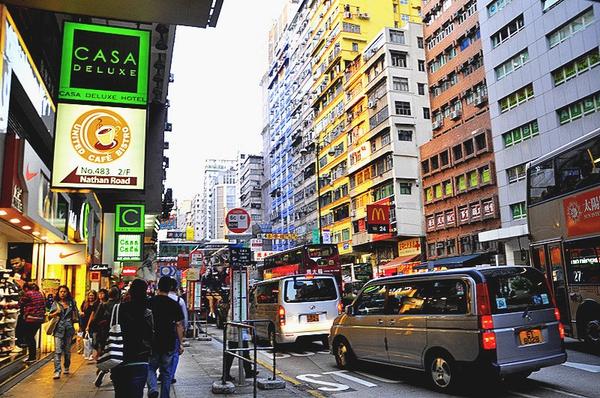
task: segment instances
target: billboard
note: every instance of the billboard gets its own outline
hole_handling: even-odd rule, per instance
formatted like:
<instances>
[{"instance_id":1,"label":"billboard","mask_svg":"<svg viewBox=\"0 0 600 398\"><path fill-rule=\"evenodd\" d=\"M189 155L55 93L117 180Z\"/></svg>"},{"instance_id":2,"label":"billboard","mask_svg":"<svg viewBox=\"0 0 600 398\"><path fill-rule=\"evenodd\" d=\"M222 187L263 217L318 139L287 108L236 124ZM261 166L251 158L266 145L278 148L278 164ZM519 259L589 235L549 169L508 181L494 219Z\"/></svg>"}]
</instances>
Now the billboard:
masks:
<instances>
[{"instance_id":1,"label":"billboard","mask_svg":"<svg viewBox=\"0 0 600 398\"><path fill-rule=\"evenodd\" d=\"M52 183L53 188L61 189L120 189L127 190L144 189L144 173L146 126L146 110L129 108L71 104L59 104L56 125L54 160L53 164Z\"/></svg>"},{"instance_id":2,"label":"billboard","mask_svg":"<svg viewBox=\"0 0 600 398\"><path fill-rule=\"evenodd\" d=\"M115 256L115 261L141 261L142 257L143 234L126 234L116 233Z\"/></svg>"},{"instance_id":3,"label":"billboard","mask_svg":"<svg viewBox=\"0 0 600 398\"><path fill-rule=\"evenodd\" d=\"M116 213L115 222L115 232L134 232L143 233L145 226L145 204L117 204L115 212Z\"/></svg>"},{"instance_id":4,"label":"billboard","mask_svg":"<svg viewBox=\"0 0 600 398\"><path fill-rule=\"evenodd\" d=\"M390 205L370 204L367 207L367 232L371 234L388 233L390 232Z\"/></svg>"},{"instance_id":5,"label":"billboard","mask_svg":"<svg viewBox=\"0 0 600 398\"><path fill-rule=\"evenodd\" d=\"M70 22L65 22L64 26L59 93L59 99L65 101L107 103L144 106L147 104L150 49L150 32L145 30Z\"/></svg>"}]
</instances>

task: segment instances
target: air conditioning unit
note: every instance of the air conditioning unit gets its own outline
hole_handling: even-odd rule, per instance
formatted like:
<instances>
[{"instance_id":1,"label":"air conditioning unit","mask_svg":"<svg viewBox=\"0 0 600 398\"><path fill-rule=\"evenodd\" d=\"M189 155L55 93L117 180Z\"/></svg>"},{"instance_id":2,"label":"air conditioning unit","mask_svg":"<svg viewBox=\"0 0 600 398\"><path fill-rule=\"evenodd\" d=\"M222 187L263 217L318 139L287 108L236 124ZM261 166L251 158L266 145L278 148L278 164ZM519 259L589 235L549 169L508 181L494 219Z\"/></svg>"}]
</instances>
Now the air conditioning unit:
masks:
<instances>
[{"instance_id":1,"label":"air conditioning unit","mask_svg":"<svg viewBox=\"0 0 600 398\"><path fill-rule=\"evenodd\" d=\"M356 216L356 212L357 211L353 210L350 212L351 218L357 217Z\"/></svg>"},{"instance_id":2,"label":"air conditioning unit","mask_svg":"<svg viewBox=\"0 0 600 398\"><path fill-rule=\"evenodd\" d=\"M487 101L487 96L485 95L480 95L476 97L475 96L474 104L475 106L480 107L484 105Z\"/></svg>"},{"instance_id":3,"label":"air conditioning unit","mask_svg":"<svg viewBox=\"0 0 600 398\"><path fill-rule=\"evenodd\" d=\"M346 11L345 13L344 11L344 18L351 19L352 17L352 13L350 11Z\"/></svg>"},{"instance_id":4,"label":"air conditioning unit","mask_svg":"<svg viewBox=\"0 0 600 398\"><path fill-rule=\"evenodd\" d=\"M376 107L376 102L372 100L371 100L369 101L368 102L368 108L371 109Z\"/></svg>"},{"instance_id":5,"label":"air conditioning unit","mask_svg":"<svg viewBox=\"0 0 600 398\"><path fill-rule=\"evenodd\" d=\"M368 13L359 13L359 15L358 15L360 19L368 19L370 18Z\"/></svg>"},{"instance_id":6,"label":"air conditioning unit","mask_svg":"<svg viewBox=\"0 0 600 398\"><path fill-rule=\"evenodd\" d=\"M432 124L433 131L434 130L436 130L442 127L443 123L442 121L434 121Z\"/></svg>"},{"instance_id":7,"label":"air conditioning unit","mask_svg":"<svg viewBox=\"0 0 600 398\"><path fill-rule=\"evenodd\" d=\"M450 117L452 120L456 120L460 118L461 116L461 111L459 110L455 110L451 112Z\"/></svg>"}]
</instances>

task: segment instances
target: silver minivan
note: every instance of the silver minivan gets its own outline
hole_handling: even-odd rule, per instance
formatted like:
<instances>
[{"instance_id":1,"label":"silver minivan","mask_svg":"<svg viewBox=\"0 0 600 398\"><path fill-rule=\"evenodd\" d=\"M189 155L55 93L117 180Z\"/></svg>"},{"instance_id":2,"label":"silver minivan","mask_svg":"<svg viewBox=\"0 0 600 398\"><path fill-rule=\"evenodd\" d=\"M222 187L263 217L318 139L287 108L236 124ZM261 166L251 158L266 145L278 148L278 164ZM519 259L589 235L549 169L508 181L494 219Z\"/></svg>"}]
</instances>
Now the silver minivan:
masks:
<instances>
[{"instance_id":1,"label":"silver minivan","mask_svg":"<svg viewBox=\"0 0 600 398\"><path fill-rule=\"evenodd\" d=\"M443 391L454 387L467 369L502 378L525 378L535 370L565 362L564 333L559 314L543 274L531 267L505 266L469 268L375 279L366 284L352 304L334 321L330 336L331 348L339 368L351 368L357 359L394 365L425 371L434 387Z\"/></svg>"},{"instance_id":2,"label":"silver minivan","mask_svg":"<svg viewBox=\"0 0 600 398\"><path fill-rule=\"evenodd\" d=\"M257 324L257 331L258 337L268 339L272 344L287 343L293 343L299 338L310 340L320 340L327 346L329 333L334 320L338 316L342 309L338 285L334 276L318 275L294 275L266 280L255 284L250 292L249 315L250 319L267 319L273 321L273 326L269 327L264 324Z\"/></svg>"}]
</instances>

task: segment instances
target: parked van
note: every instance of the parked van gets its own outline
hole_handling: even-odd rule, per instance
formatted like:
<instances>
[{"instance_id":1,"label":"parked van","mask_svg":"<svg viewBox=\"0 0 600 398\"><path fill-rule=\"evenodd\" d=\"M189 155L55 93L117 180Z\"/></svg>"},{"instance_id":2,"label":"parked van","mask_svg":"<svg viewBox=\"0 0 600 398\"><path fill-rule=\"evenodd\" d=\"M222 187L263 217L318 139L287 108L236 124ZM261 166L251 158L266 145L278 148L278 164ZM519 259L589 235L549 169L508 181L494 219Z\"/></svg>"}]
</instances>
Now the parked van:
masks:
<instances>
[{"instance_id":1,"label":"parked van","mask_svg":"<svg viewBox=\"0 0 600 398\"><path fill-rule=\"evenodd\" d=\"M268 319L273 321L274 326L257 325L257 333L259 337L267 339L272 343L293 343L299 338L310 340L320 340L327 346L329 333L334 320L342 310L340 295L335 278L331 276L311 275L296 275L272 279L256 283L250 292L249 307L249 319Z\"/></svg>"},{"instance_id":2,"label":"parked van","mask_svg":"<svg viewBox=\"0 0 600 398\"><path fill-rule=\"evenodd\" d=\"M499 377L525 378L541 368L565 362L564 330L559 321L560 315L543 274L531 267L504 266L459 269L375 279L366 284L352 304L335 321L331 331L330 342L338 367L344 369L352 367L357 359L395 365L425 371L434 387L442 391L452 388L465 370L480 371Z\"/></svg>"}]
</instances>

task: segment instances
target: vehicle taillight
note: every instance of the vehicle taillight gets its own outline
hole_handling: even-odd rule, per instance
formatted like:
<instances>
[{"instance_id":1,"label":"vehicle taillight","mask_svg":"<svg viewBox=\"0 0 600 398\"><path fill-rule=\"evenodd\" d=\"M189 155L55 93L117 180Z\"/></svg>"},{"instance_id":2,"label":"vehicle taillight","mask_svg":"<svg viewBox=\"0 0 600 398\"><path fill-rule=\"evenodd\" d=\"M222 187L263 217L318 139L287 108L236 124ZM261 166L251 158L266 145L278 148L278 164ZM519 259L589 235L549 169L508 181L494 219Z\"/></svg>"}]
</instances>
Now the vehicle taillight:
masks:
<instances>
[{"instance_id":1,"label":"vehicle taillight","mask_svg":"<svg viewBox=\"0 0 600 398\"><path fill-rule=\"evenodd\" d=\"M279 324L281 325L285 325L285 310L283 306L280 306L278 311L279 319Z\"/></svg>"},{"instance_id":2,"label":"vehicle taillight","mask_svg":"<svg viewBox=\"0 0 600 398\"><path fill-rule=\"evenodd\" d=\"M343 311L343 306L342 302L339 302L337 308L338 306L338 314L341 314Z\"/></svg>"},{"instance_id":3,"label":"vehicle taillight","mask_svg":"<svg viewBox=\"0 0 600 398\"><path fill-rule=\"evenodd\" d=\"M561 318L559 309L556 306L554 309L554 314L557 321L560 321Z\"/></svg>"},{"instance_id":4,"label":"vehicle taillight","mask_svg":"<svg viewBox=\"0 0 600 398\"><path fill-rule=\"evenodd\" d=\"M494 328L492 315L491 314L491 306L487 284L485 283L477 283L476 288L477 305L480 327L482 330L481 334L482 342L482 346L484 350L492 350L496 349L496 337L495 333L492 329Z\"/></svg>"},{"instance_id":5,"label":"vehicle taillight","mask_svg":"<svg viewBox=\"0 0 600 398\"><path fill-rule=\"evenodd\" d=\"M565 336L565 330L563 325L560 321L558 324L558 327L559 333L561 340L564 340Z\"/></svg>"},{"instance_id":6,"label":"vehicle taillight","mask_svg":"<svg viewBox=\"0 0 600 398\"><path fill-rule=\"evenodd\" d=\"M496 337L494 332L483 332L482 335L482 341L483 349L486 350L492 350L496 349Z\"/></svg>"}]
</instances>

